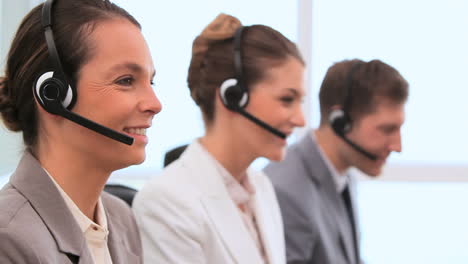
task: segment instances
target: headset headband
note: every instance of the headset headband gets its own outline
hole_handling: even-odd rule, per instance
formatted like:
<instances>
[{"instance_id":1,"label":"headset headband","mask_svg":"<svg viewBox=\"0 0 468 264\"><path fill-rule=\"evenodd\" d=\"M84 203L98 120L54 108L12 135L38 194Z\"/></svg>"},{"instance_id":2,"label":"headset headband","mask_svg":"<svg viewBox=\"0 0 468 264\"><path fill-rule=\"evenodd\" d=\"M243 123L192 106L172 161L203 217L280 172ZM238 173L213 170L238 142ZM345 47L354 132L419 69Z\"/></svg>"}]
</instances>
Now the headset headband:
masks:
<instances>
[{"instance_id":1,"label":"headset headband","mask_svg":"<svg viewBox=\"0 0 468 264\"><path fill-rule=\"evenodd\" d=\"M351 67L348 74L347 74L345 86L345 94L343 106L342 111L348 116L349 120L350 121L351 121L350 110L351 110L352 102L352 88L354 83L353 81L354 73L359 69L362 64L361 62L355 62Z\"/></svg>"},{"instance_id":2,"label":"headset headband","mask_svg":"<svg viewBox=\"0 0 468 264\"><path fill-rule=\"evenodd\" d=\"M42 25L44 29L46 44L48 49L49 59L50 63L53 65L54 71L54 77L58 79L63 82L64 88L65 90L69 86L69 82L68 82L65 74L62 67L60 58L55 44L53 32L52 27L52 9L54 0L47 0L44 4L42 11ZM66 90L61 93L64 97L65 96Z\"/></svg>"},{"instance_id":3,"label":"headset headband","mask_svg":"<svg viewBox=\"0 0 468 264\"><path fill-rule=\"evenodd\" d=\"M236 31L234 35L234 64L236 77L238 84L241 89L242 92L247 92L246 85L245 87L243 75L242 56L241 43L242 39L242 35L244 27L240 26Z\"/></svg>"}]
</instances>

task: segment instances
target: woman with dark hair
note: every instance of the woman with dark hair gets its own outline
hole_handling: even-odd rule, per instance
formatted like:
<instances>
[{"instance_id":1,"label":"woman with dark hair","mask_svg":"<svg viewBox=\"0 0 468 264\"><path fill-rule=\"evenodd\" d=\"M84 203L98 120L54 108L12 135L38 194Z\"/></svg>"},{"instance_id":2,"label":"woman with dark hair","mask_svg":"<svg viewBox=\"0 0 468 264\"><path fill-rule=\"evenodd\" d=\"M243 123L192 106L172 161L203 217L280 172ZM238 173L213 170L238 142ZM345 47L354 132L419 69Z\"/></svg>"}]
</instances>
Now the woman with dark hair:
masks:
<instances>
[{"instance_id":1,"label":"woman with dark hair","mask_svg":"<svg viewBox=\"0 0 468 264\"><path fill-rule=\"evenodd\" d=\"M23 156L9 182L0 192L0 263L142 263L142 251L139 233L130 208L122 201L102 191L108 178L113 171L143 162L147 140L145 132L150 125L154 115L160 111L161 106L152 88L154 68L150 53L142 34L139 23L124 10L107 0L49 0L35 8L24 18L11 45L6 66L6 76L1 79L0 92L0 113L6 127L13 131L22 132L26 148Z\"/></svg>"},{"instance_id":2,"label":"woman with dark hair","mask_svg":"<svg viewBox=\"0 0 468 264\"><path fill-rule=\"evenodd\" d=\"M175 161L138 193L134 201L134 208L142 236L145 261L149 263L182 263L227 264L231 263L254 264L260 263L285 264L284 238L282 222L276 197L269 179L263 173L247 170L251 163L258 157L264 157L276 161L283 159L286 143L286 137L292 133L293 128L305 125L300 103L304 94L303 82L304 63L294 43L272 28L261 25L242 27L240 21L231 16L221 14L194 40L188 82L192 97L201 109L206 127L206 134L189 145L180 158Z\"/></svg>"}]
</instances>

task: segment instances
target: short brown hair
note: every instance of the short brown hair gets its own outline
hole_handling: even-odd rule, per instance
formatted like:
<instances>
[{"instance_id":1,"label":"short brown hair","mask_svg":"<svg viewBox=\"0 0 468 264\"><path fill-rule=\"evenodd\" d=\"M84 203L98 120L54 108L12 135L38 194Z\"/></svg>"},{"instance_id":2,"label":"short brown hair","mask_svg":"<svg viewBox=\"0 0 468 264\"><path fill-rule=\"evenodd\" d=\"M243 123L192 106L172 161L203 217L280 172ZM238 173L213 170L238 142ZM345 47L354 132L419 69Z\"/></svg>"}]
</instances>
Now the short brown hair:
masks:
<instances>
[{"instance_id":1,"label":"short brown hair","mask_svg":"<svg viewBox=\"0 0 468 264\"><path fill-rule=\"evenodd\" d=\"M336 63L329 68L322 83L319 94L321 118L321 125L328 123L328 118L333 106L338 105L344 107L345 100L350 100L350 104L348 109L350 117L355 120L365 115L373 112L378 103L378 99L382 98L387 99L394 103L405 103L408 97L408 83L395 68L379 60L374 60L367 62L357 59L352 60L347 60ZM347 95L351 97L346 99Z\"/></svg>"},{"instance_id":2,"label":"short brown hair","mask_svg":"<svg viewBox=\"0 0 468 264\"><path fill-rule=\"evenodd\" d=\"M25 145L29 148L34 147L37 141L38 129L37 111L32 89L37 78L45 72L51 69L41 19L42 3L28 13L21 23L17 31L8 54L6 66L6 76L0 79L0 112L6 127L15 132L22 131ZM93 49L87 38L91 34L97 23L114 18L121 18L126 19L140 28L139 23L123 9L107 0L55 0L53 5L52 14L54 39L61 61L62 66L70 85L76 84L81 67L91 58Z\"/></svg>"},{"instance_id":3,"label":"short brown hair","mask_svg":"<svg viewBox=\"0 0 468 264\"><path fill-rule=\"evenodd\" d=\"M209 124L214 118L214 106L216 91L225 80L231 78L235 78L233 37L234 31L224 38L210 39L208 48L202 52L193 54L189 68L188 79L188 84L192 97L196 103L201 109L205 122ZM242 53L243 82L248 88L264 78L267 70L282 64L290 57L297 58L303 65L304 62L300 53L295 44L279 32L270 27L263 25L254 25L243 28L242 39L241 45ZM199 49L200 38L206 38L203 33L194 40L193 50ZM234 19L240 24L236 18L222 14L218 18L223 15L229 18L220 23L232 23ZM221 28L225 25L215 25Z\"/></svg>"}]
</instances>

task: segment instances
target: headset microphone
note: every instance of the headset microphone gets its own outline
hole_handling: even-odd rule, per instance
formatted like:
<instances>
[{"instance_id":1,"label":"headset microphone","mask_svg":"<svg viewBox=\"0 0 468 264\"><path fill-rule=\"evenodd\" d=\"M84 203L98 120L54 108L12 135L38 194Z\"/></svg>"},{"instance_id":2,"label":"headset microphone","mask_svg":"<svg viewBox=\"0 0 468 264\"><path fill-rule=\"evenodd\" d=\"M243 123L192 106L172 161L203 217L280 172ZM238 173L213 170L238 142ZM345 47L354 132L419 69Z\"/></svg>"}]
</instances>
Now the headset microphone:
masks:
<instances>
[{"instance_id":1,"label":"headset microphone","mask_svg":"<svg viewBox=\"0 0 468 264\"><path fill-rule=\"evenodd\" d=\"M360 62L356 62L351 68L348 74L345 86L345 91L346 91L343 108L341 109L335 109L330 112L329 116L329 120L331 127L335 134L341 138L349 145L354 149L369 159L374 161L378 159L377 155L371 153L352 141L345 136L351 130L352 126L352 120L350 116L349 111L351 106L352 94L353 75L357 70L361 64Z\"/></svg>"},{"instance_id":2,"label":"headset microphone","mask_svg":"<svg viewBox=\"0 0 468 264\"><path fill-rule=\"evenodd\" d=\"M77 96L76 88L70 85L63 70L53 37L51 12L54 0L48 0L43 4L42 15L42 25L44 28L45 37L50 60L53 66L54 71L45 72L38 78L33 89L34 96L41 106L49 113L61 116L69 120L98 133L128 145L132 145L134 140L133 138L121 133L96 123L77 114L70 111L76 101Z\"/></svg>"},{"instance_id":3,"label":"headset microphone","mask_svg":"<svg viewBox=\"0 0 468 264\"><path fill-rule=\"evenodd\" d=\"M283 139L285 139L287 135L278 130L272 127L266 123L257 118L244 110L243 108L240 108L236 111L242 115L261 127L265 129L275 135Z\"/></svg>"},{"instance_id":4,"label":"headset microphone","mask_svg":"<svg viewBox=\"0 0 468 264\"><path fill-rule=\"evenodd\" d=\"M220 87L220 94L221 100L227 109L238 113L245 117L262 128L279 137L285 139L287 135L244 110L249 101L249 93L243 79L243 72L241 54L241 40L243 28L242 26L235 32L234 39L234 65L236 74L236 78L231 78L224 81Z\"/></svg>"}]
</instances>

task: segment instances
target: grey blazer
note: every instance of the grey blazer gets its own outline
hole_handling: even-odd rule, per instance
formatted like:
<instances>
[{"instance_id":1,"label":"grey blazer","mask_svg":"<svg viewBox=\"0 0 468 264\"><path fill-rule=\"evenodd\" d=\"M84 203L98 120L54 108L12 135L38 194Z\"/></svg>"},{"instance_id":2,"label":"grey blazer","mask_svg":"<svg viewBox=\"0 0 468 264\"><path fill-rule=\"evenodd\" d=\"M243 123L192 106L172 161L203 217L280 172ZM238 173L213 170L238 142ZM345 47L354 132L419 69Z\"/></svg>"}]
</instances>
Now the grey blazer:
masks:
<instances>
[{"instance_id":1,"label":"grey blazer","mask_svg":"<svg viewBox=\"0 0 468 264\"><path fill-rule=\"evenodd\" d=\"M15 172L11 177L9 182L0 192L0 263L62 264L71 263L94 263L83 235L78 225L56 187L39 163L30 153L26 152L23 156ZM114 264L142 263L142 251L140 238L136 224L130 209L124 202L104 192L101 197L106 213L109 231L108 244L111 257Z\"/></svg>"},{"instance_id":2,"label":"grey blazer","mask_svg":"<svg viewBox=\"0 0 468 264\"><path fill-rule=\"evenodd\" d=\"M275 188L283 219L286 243L287 263L292 264L353 264L361 262L355 251L351 224L349 220L343 200L336 190L336 185L328 168L321 156L318 147L308 132L304 138L289 148L285 158L282 162L269 164L264 171L271 179ZM354 184L352 180L350 184L352 191ZM356 233L359 233L356 225Z\"/></svg>"}]
</instances>

